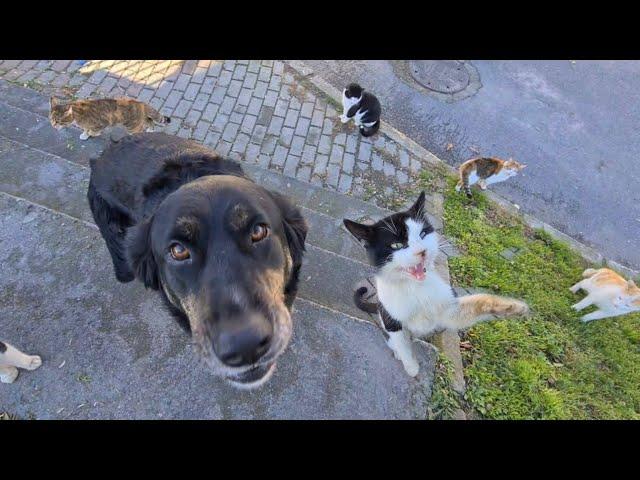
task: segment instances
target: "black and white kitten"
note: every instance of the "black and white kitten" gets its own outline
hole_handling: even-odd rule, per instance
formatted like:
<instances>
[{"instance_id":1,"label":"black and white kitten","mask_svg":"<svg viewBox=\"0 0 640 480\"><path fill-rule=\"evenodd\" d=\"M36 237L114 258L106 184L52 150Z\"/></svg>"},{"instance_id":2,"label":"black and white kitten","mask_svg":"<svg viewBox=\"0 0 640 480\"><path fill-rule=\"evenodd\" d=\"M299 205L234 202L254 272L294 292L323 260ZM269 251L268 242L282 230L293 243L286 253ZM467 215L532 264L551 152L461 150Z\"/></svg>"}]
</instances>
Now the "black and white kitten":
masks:
<instances>
[{"instance_id":1,"label":"black and white kitten","mask_svg":"<svg viewBox=\"0 0 640 480\"><path fill-rule=\"evenodd\" d=\"M18 368L21 368L29 370L34 370L41 366L42 361L40 357L36 355L27 355L11 345L0 341L0 382L5 383L12 383L18 375Z\"/></svg>"},{"instance_id":2,"label":"black and white kitten","mask_svg":"<svg viewBox=\"0 0 640 480\"><path fill-rule=\"evenodd\" d=\"M353 118L360 131L363 136L367 137L371 136L377 132L380 126L381 107L379 100L372 94L366 91L356 83L350 83L343 91L342 99L343 113L340 117L342 124L346 123Z\"/></svg>"},{"instance_id":3,"label":"black and white kitten","mask_svg":"<svg viewBox=\"0 0 640 480\"><path fill-rule=\"evenodd\" d=\"M418 375L419 366L412 349L412 336L423 337L444 329L457 330L466 328L494 316L503 317L528 313L528 306L522 301L493 295L479 294L455 297L451 286L440 277L435 269L435 261L439 251L438 236L425 213L425 193L422 192L415 204L406 211L393 214L372 225L366 225L345 219L343 224L366 248L371 262L377 269L375 277L378 299L378 304L367 303L361 298L366 292L366 286L355 291L354 299L358 307L370 313L378 312L381 323L388 335L387 343L410 376Z\"/></svg>"}]
</instances>

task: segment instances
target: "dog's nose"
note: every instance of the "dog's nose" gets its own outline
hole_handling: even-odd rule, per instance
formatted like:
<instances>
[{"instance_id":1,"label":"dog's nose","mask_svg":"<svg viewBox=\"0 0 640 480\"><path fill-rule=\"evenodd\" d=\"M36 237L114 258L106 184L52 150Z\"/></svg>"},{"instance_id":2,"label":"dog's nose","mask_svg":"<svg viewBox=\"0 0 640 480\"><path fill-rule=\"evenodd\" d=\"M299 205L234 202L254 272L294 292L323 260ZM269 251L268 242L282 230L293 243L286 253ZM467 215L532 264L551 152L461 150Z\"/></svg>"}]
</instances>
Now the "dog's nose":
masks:
<instances>
[{"instance_id":1,"label":"dog's nose","mask_svg":"<svg viewBox=\"0 0 640 480\"><path fill-rule=\"evenodd\" d=\"M227 324L232 323L239 323L239 325L231 326L231 328L223 328L221 332L214 338L214 350L221 362L228 366L237 367L254 364L269 350L272 340L273 330L270 322L263 318L253 318L248 321L232 322L226 322Z\"/></svg>"}]
</instances>

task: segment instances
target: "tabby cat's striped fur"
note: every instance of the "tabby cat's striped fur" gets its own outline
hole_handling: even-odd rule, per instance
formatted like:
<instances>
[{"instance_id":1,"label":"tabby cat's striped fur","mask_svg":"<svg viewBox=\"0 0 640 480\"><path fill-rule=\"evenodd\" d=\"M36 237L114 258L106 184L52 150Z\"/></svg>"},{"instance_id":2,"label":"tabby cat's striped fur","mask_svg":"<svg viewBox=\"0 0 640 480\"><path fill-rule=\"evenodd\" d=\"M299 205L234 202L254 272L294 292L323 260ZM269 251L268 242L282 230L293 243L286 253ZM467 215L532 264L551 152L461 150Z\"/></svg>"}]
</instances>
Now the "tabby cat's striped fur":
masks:
<instances>
[{"instance_id":1,"label":"tabby cat's striped fur","mask_svg":"<svg viewBox=\"0 0 640 480\"><path fill-rule=\"evenodd\" d=\"M147 104L136 100L124 98L110 99L111 98L81 100L65 103L60 102L56 97L50 97L50 113L49 117L52 125L57 129L74 123L84 130L80 138L84 140L92 136L99 136L105 128L117 125L123 125L129 133L137 133L149 130L156 124L170 123L170 118L162 115Z\"/></svg>"}]
</instances>

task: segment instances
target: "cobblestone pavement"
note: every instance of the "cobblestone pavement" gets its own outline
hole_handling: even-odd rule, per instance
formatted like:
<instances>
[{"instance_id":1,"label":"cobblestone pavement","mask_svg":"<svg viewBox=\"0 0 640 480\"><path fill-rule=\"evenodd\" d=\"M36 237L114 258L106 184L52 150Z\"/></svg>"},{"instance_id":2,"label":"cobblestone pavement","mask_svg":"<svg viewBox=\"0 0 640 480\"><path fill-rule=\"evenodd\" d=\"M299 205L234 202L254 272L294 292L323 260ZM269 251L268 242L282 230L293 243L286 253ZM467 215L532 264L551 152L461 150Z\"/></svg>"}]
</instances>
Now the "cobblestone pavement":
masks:
<instances>
[{"instance_id":1,"label":"cobblestone pavement","mask_svg":"<svg viewBox=\"0 0 640 480\"><path fill-rule=\"evenodd\" d=\"M377 196L393 197L398 188L410 184L410 178L422 169L422 161L382 133L369 138L362 137L352 123L343 126L339 121L340 107L312 86L284 61L260 60L154 60L64 61L6 60L0 62L0 77L43 92L64 97L87 98L125 96L145 101L173 120L163 131L201 142L232 158L254 163L324 188L354 195L368 200Z\"/></svg>"}]
</instances>

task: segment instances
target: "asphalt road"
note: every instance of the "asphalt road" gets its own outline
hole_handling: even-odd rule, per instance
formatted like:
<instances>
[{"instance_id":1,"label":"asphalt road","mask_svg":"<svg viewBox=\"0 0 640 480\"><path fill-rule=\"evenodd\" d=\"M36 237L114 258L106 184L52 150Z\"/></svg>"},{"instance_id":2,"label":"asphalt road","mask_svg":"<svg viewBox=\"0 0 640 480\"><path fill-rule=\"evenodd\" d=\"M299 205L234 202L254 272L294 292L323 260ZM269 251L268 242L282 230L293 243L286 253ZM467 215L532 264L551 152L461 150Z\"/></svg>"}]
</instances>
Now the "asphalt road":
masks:
<instances>
[{"instance_id":1,"label":"asphalt road","mask_svg":"<svg viewBox=\"0 0 640 480\"><path fill-rule=\"evenodd\" d=\"M635 269L640 269L640 191L640 61L470 61L479 74L481 86L475 95L449 104L408 84L389 61L313 61L304 61L321 77L340 89L349 82L356 81L379 97L383 107L383 119L450 164L456 166L477 154L513 158L528 165L523 175L491 188L520 206L522 210L535 216L573 237L597 249L607 257ZM454 147L447 152L449 142Z\"/></svg>"}]
</instances>

